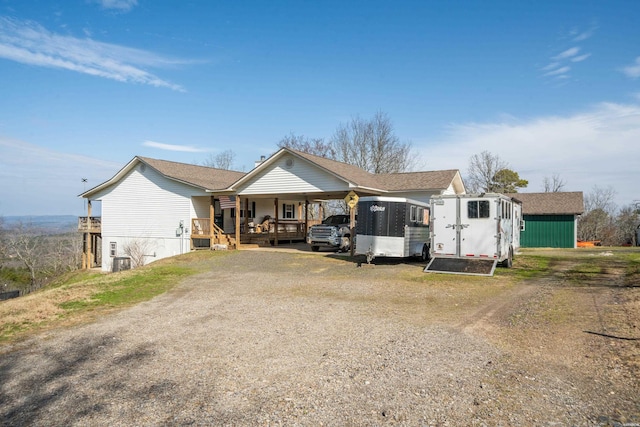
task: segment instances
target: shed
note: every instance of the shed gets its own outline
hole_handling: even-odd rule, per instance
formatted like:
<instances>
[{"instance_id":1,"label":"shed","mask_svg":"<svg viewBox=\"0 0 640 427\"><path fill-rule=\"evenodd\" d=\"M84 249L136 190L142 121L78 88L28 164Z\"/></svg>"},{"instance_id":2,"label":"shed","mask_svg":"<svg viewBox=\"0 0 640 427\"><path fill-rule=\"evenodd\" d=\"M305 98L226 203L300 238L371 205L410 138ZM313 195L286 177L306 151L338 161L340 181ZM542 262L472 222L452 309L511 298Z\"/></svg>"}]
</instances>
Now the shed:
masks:
<instances>
[{"instance_id":1,"label":"shed","mask_svg":"<svg viewBox=\"0 0 640 427\"><path fill-rule=\"evenodd\" d=\"M521 233L521 247L575 248L577 244L577 219L584 211L583 192L547 192L545 193L514 193L509 195L522 201L522 209L524 222Z\"/></svg>"}]
</instances>

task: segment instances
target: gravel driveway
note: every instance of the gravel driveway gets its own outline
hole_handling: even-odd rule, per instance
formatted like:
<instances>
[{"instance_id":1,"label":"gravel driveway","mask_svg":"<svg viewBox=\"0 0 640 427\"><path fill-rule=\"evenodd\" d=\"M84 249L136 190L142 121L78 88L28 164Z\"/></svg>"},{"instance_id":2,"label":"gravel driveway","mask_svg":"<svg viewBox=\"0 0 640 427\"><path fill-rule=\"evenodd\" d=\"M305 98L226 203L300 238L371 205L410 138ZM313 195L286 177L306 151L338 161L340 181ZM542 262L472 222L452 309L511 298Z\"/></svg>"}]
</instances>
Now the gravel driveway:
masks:
<instances>
[{"instance_id":1,"label":"gravel driveway","mask_svg":"<svg viewBox=\"0 0 640 427\"><path fill-rule=\"evenodd\" d=\"M262 251L241 251L213 260L210 272L189 278L174 291L88 325L47 333L20 345L0 357L0 422L4 425L64 426L69 425L390 425L606 425L613 415L640 413L640 404L633 398L637 381L585 389L582 385L585 373L555 367L548 370L514 355L475 328L432 316L428 309L435 297L424 283L406 281L403 274L422 267L417 264L384 264L358 268L352 263L326 256Z\"/></svg>"}]
</instances>

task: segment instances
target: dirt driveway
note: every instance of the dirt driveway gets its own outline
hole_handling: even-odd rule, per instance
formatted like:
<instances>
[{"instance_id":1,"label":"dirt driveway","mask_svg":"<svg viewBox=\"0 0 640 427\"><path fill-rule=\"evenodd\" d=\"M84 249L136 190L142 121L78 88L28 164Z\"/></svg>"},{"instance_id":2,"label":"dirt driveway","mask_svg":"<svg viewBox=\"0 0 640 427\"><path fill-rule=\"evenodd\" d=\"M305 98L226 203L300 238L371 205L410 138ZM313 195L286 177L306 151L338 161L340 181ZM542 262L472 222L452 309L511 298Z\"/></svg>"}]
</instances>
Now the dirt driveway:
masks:
<instances>
[{"instance_id":1,"label":"dirt driveway","mask_svg":"<svg viewBox=\"0 0 640 427\"><path fill-rule=\"evenodd\" d=\"M5 425L387 425L509 426L516 425L640 425L640 341L640 296L637 288L618 286L622 272L611 274L601 286L568 286L562 273L572 266L558 263L547 278L517 282L512 275L491 278L424 274L420 264L387 263L358 267L346 259L310 254L257 251L241 251L211 260L211 272L190 278L172 292L89 325L47 333L0 354L0 424Z\"/></svg>"}]
</instances>

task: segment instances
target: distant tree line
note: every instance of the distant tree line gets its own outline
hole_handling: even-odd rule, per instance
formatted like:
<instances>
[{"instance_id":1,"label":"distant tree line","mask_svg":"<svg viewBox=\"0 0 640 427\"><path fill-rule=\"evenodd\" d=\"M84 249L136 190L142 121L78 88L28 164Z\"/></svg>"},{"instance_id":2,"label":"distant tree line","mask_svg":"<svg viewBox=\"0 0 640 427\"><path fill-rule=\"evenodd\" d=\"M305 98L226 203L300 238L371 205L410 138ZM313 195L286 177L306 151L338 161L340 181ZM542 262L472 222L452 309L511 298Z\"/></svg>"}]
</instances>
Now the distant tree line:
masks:
<instances>
[{"instance_id":1,"label":"distant tree line","mask_svg":"<svg viewBox=\"0 0 640 427\"><path fill-rule=\"evenodd\" d=\"M637 246L637 231L640 224L640 203L631 204L618 208L614 202L616 191L611 187L604 188L595 186L589 193L585 194L584 203L585 212L578 220L578 239L586 241L599 241L604 245L610 245L614 246L623 245Z\"/></svg>"},{"instance_id":2,"label":"distant tree line","mask_svg":"<svg viewBox=\"0 0 640 427\"><path fill-rule=\"evenodd\" d=\"M637 245L637 230L640 223L640 203L631 204L618 209L614 202L616 192L612 187L605 188L596 186L584 195L584 213L579 217L577 225L577 239L587 241L599 241L604 245L618 246L623 245ZM497 155L485 151L470 158L465 183L468 191L473 193L484 192L517 193L519 189L527 187L528 181L520 178L517 172L511 170L508 164ZM562 192L566 183L558 174L543 178L543 192Z\"/></svg>"}]
</instances>

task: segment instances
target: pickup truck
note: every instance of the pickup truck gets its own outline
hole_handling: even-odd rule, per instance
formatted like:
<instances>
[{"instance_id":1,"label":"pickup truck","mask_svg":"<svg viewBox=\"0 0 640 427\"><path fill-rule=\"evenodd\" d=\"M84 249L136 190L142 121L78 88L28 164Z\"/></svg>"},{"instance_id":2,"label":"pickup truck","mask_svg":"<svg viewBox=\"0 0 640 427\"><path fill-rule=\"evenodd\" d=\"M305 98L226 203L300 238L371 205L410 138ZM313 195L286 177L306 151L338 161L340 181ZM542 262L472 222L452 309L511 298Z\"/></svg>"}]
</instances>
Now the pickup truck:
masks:
<instances>
[{"instance_id":1,"label":"pickup truck","mask_svg":"<svg viewBox=\"0 0 640 427\"><path fill-rule=\"evenodd\" d=\"M350 249L350 238L351 234L350 227L350 219L349 215L332 215L323 220L321 224L314 225L310 227L307 236L307 242L311 247L312 251L318 251L320 247L329 247L341 251L346 251Z\"/></svg>"}]
</instances>

